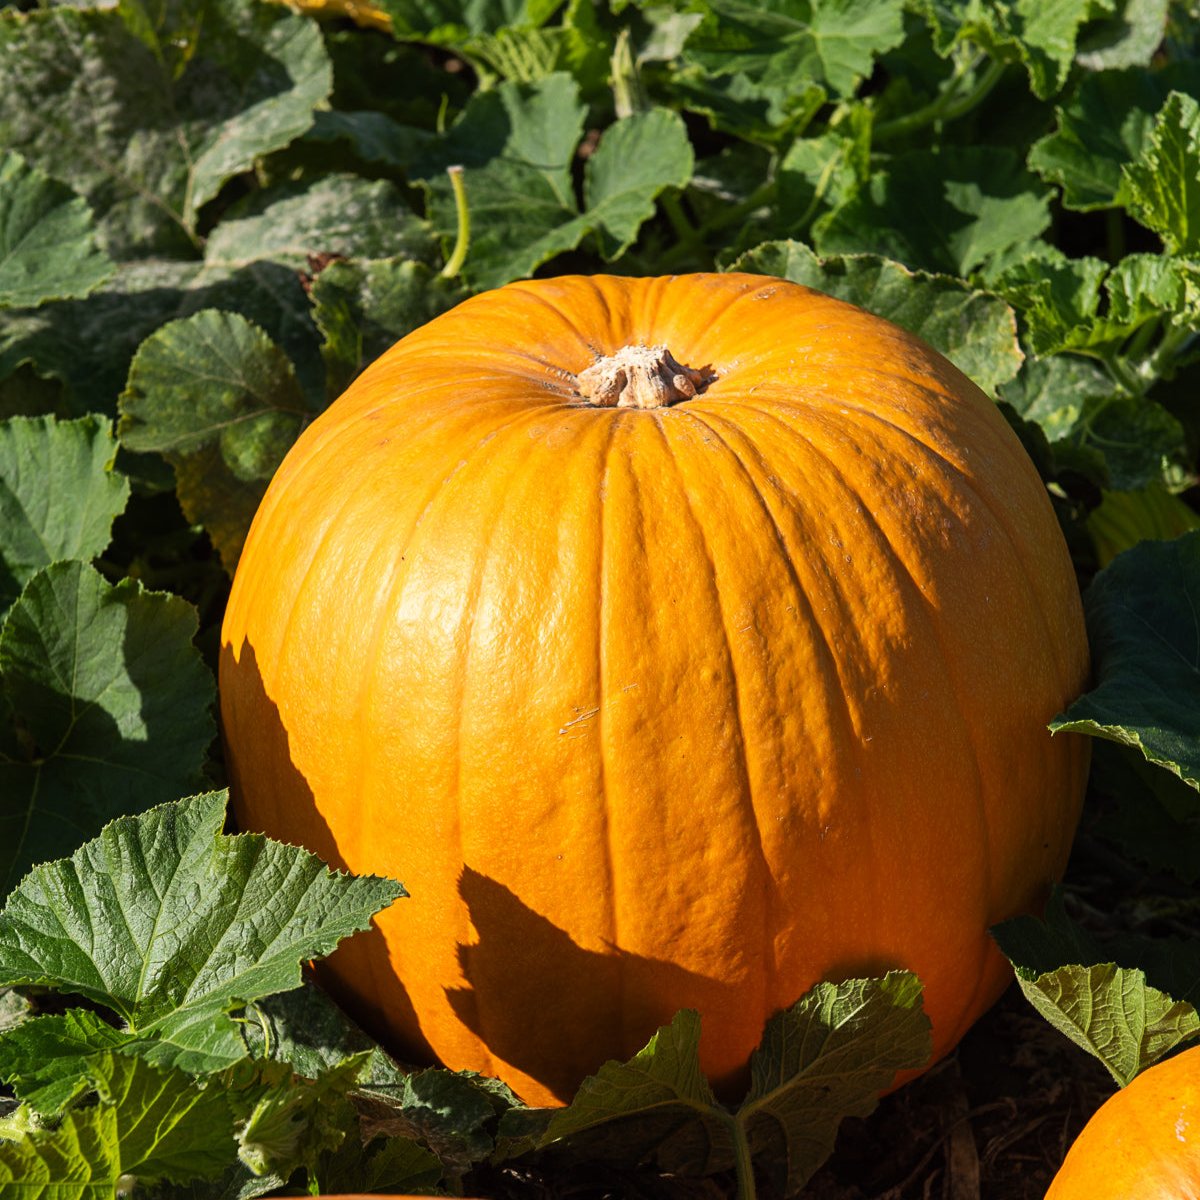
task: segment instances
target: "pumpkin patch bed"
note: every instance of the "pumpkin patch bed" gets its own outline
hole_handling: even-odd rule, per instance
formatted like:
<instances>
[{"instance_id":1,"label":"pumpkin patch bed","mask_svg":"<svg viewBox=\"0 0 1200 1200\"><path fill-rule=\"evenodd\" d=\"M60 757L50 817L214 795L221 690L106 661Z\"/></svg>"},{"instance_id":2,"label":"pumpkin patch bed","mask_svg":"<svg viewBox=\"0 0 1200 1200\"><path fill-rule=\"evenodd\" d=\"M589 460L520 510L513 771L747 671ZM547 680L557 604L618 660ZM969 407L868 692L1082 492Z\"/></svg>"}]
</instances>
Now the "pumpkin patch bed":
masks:
<instances>
[{"instance_id":1,"label":"pumpkin patch bed","mask_svg":"<svg viewBox=\"0 0 1200 1200\"><path fill-rule=\"evenodd\" d=\"M1178 0L1101 0L1051 6L924 0L194 0L38 5L22 0L0 9L0 1195L32 1200L239 1200L307 1195L569 1200L1058 1200L1100 1175L1137 1196L1190 1134L1189 1114L1138 1097L1189 1098L1200 1020L1200 16ZM1116 1177L1103 1130L1128 1107L1151 1115Z\"/></svg>"}]
</instances>

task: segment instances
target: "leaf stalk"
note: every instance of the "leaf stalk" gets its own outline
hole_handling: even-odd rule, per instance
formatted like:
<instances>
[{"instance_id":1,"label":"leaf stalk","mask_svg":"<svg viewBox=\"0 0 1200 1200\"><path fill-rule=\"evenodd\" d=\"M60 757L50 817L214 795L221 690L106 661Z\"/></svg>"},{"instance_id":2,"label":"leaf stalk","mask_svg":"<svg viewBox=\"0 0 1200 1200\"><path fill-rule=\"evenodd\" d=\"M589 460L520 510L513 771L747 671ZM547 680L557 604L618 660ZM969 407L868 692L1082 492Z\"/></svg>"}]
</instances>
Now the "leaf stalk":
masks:
<instances>
[{"instance_id":1,"label":"leaf stalk","mask_svg":"<svg viewBox=\"0 0 1200 1200\"><path fill-rule=\"evenodd\" d=\"M446 262L441 272L441 277L449 279L458 275L464 264L468 253L470 240L470 216L463 178L463 168L460 164L447 167L454 198L457 220L456 242L450 257Z\"/></svg>"}]
</instances>

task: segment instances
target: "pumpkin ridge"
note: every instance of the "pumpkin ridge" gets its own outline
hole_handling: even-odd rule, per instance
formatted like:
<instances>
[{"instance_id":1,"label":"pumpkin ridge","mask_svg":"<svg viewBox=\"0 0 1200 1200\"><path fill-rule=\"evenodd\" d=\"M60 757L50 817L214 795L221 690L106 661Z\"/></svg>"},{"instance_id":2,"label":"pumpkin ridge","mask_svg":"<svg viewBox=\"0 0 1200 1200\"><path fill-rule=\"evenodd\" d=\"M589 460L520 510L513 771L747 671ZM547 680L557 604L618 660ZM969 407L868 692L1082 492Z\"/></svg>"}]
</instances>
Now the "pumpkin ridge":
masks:
<instances>
[{"instance_id":1,"label":"pumpkin ridge","mask_svg":"<svg viewBox=\"0 0 1200 1200\"><path fill-rule=\"evenodd\" d=\"M1000 517L989 496L979 489L974 479L933 445L919 437L911 430L880 413L851 402L839 402L818 392L815 397L824 408L841 407L883 426L902 437L911 445L942 464L955 478L958 484L976 498L991 519L993 525L1002 533L1020 570L1021 577L1031 598L1055 663L1057 678L1066 686L1069 682L1069 671L1059 652L1057 640L1053 637L1045 616L1046 601L1035 589L1026 566L1026 560L1020 549L1022 539L1015 536L1010 525ZM803 410L804 403L760 397L785 408ZM747 402L746 407L762 412L758 404ZM941 393L931 389L922 389L940 397Z\"/></svg>"},{"instance_id":2,"label":"pumpkin ridge","mask_svg":"<svg viewBox=\"0 0 1200 1200\"><path fill-rule=\"evenodd\" d=\"M582 346L586 347L593 355L598 356L603 352L579 326L573 316L564 308L546 297L536 286L529 286L533 281L521 280L508 285L527 299L535 301L538 306L550 311L555 317L563 321L577 338ZM569 284L572 279L584 280L603 307L606 325L610 330L613 325L613 313L607 297L590 276L563 277L559 282Z\"/></svg>"},{"instance_id":3,"label":"pumpkin ridge","mask_svg":"<svg viewBox=\"0 0 1200 1200\"><path fill-rule=\"evenodd\" d=\"M762 982L760 1009L764 1017L770 1015L768 996L768 981L778 975L774 943L775 919L775 879L762 837L762 829L754 803L755 794L751 779L749 741L746 737L744 708L739 690L737 658L718 588L718 603L721 614L721 624L733 685L733 704L738 730L738 739L746 801L750 805L751 826L754 830L755 848L762 869L763 891L761 964L769 964L769 974L761 974ZM738 473L746 482L775 532L776 546L794 584L800 590L796 567L786 549L779 526L739 454L718 431L692 409L683 409L681 413L712 434L738 468ZM707 548L708 540L699 518L689 503L692 517ZM716 572L713 554L709 547L708 556ZM668 442L666 430L661 430L663 441Z\"/></svg>"},{"instance_id":4,"label":"pumpkin ridge","mask_svg":"<svg viewBox=\"0 0 1200 1200\"><path fill-rule=\"evenodd\" d=\"M800 430L773 413L748 404L743 406L768 419L798 446L827 464L831 478L836 478L842 490L856 502L865 524L869 526L894 569L898 585L909 589L914 600L909 609L921 612L937 646L943 674L955 699L955 710L962 713L962 694L950 669L945 643L936 613L928 603L904 556L896 549L892 540L877 519L870 505L864 501L857 488L825 451ZM971 760L983 846L982 860L983 892L990 912L992 892L990 843L992 838L983 786L983 778L978 746L967 721L963 719L964 741L971 748ZM861 753L861 734L847 702L845 708L850 735L849 743ZM844 698L848 688L830 648L841 685L841 693ZM976 995L983 982L981 977L976 984ZM955 1028L964 1024L961 1013ZM813 626L821 629L813 613ZM962 1008L963 1015L971 1011L970 1006ZM789 555L789 561L794 571L794 562Z\"/></svg>"},{"instance_id":5,"label":"pumpkin ridge","mask_svg":"<svg viewBox=\"0 0 1200 1200\"><path fill-rule=\"evenodd\" d=\"M613 447L623 418L622 414L614 413L610 421L599 486L601 499L599 505L601 526L599 536L597 593L597 755L601 803L599 807L604 825L605 871L610 899L609 912L608 940L614 946L620 946L615 875L615 856L613 844L608 789L609 772L605 757L606 737L605 711L606 651L608 632L607 578L608 566L607 541L609 524L608 515L607 488L612 462ZM624 961L618 954L616 969L623 1038L625 1034L623 1015L626 1007L624 1000L627 991Z\"/></svg>"},{"instance_id":6,"label":"pumpkin ridge","mask_svg":"<svg viewBox=\"0 0 1200 1200\"><path fill-rule=\"evenodd\" d=\"M754 804L754 795L748 754L743 701L732 640L717 565L708 534L692 503L676 452L663 422L658 420L656 426L676 475L687 513L699 536L709 567L724 646L724 658L728 665L730 681L729 692L737 735L738 772L749 813L747 823L752 831L760 867L763 892L763 964L774 963L774 953L766 954L767 944L772 942L774 908L773 875L770 869ZM768 1015L767 1004L769 981L767 972L760 970L757 974L759 985L758 1009L764 1022ZM734 460L741 469L740 460L733 454Z\"/></svg>"},{"instance_id":7,"label":"pumpkin ridge","mask_svg":"<svg viewBox=\"0 0 1200 1200\"><path fill-rule=\"evenodd\" d=\"M963 715L970 700L970 692L961 688L952 665L938 612L928 601L907 560L879 521L872 507L863 500L858 490L822 449L793 429L793 433L819 457L828 463L831 471L842 483L848 493L858 501L864 522L874 533L880 545L886 549L889 561L894 565L898 582L906 582L914 599L911 608L923 612L937 648L943 676L955 701L954 710ZM974 778L982 846L981 854L983 894L987 902L986 910L991 912L993 889L991 862L992 833L983 782L983 773L978 744L974 734L974 722L966 720L965 715L961 721L966 744L970 747L972 772ZM889 422L885 422L889 428L896 428ZM778 422L788 429L786 422Z\"/></svg>"}]
</instances>

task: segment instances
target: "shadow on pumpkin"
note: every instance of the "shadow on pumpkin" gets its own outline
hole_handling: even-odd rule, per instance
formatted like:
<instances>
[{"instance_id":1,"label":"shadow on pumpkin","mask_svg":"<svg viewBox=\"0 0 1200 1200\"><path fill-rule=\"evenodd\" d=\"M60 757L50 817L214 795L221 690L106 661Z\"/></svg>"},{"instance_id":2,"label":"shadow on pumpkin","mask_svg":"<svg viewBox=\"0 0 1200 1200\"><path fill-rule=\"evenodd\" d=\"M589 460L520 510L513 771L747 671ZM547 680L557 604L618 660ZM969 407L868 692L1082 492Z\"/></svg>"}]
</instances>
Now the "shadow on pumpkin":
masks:
<instances>
[{"instance_id":1,"label":"shadow on pumpkin","mask_svg":"<svg viewBox=\"0 0 1200 1200\"><path fill-rule=\"evenodd\" d=\"M582 948L568 934L521 901L509 888L468 866L460 878L459 891L468 908L478 941L458 947L459 964L469 986L445 990L456 1016L487 1045L491 1053L525 1073L565 1102L571 1099L583 1076L594 1073L606 1060L630 1058L644 1047L659 1026L670 1022L680 1008L690 1007L715 1016L737 1012L744 1000L737 987L659 960L613 949L601 953ZM742 1094L750 1076L743 1066L711 1080L720 1093Z\"/></svg>"},{"instance_id":2,"label":"shadow on pumpkin","mask_svg":"<svg viewBox=\"0 0 1200 1200\"><path fill-rule=\"evenodd\" d=\"M238 829L263 833L282 842L304 846L335 870L349 870L332 829L319 811L311 788L293 761L288 734L278 708L266 691L253 646L244 641L236 656L230 646L222 645L220 659L221 733L230 785L233 819ZM374 924L342 941L331 956L315 965L316 980L361 1027L404 1062L428 1064L436 1060L430 1045L419 1032L416 1015L406 990L389 970L385 937ZM235 723L241 734L238 741L252 748L253 761L236 753L227 733L226 723ZM411 1032L403 1042L396 1041L397 1027ZM386 995L387 1007L373 1002L372 997Z\"/></svg>"}]
</instances>

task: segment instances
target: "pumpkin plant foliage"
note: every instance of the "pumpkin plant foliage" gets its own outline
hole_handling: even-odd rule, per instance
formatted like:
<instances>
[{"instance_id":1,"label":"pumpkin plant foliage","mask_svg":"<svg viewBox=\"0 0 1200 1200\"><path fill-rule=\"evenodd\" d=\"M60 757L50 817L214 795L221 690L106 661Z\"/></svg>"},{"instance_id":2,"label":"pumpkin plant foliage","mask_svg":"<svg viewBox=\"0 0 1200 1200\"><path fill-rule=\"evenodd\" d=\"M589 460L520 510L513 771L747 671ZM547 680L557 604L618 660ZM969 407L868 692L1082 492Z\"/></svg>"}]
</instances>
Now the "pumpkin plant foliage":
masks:
<instances>
[{"instance_id":1,"label":"pumpkin plant foliage","mask_svg":"<svg viewBox=\"0 0 1200 1200\"><path fill-rule=\"evenodd\" d=\"M1018 764L1041 735L1051 757L1092 742L1095 765L1075 857L1047 910L996 925L995 980L1008 957L1033 1010L1131 1090L1199 1033L1198 918L1187 894L1200 869L1200 698L1195 623L1200 356L1200 22L1182 0L1054 5L876 0L748 5L726 0L519 0L120 2L0 6L0 899L0 1075L13 1098L0 1116L0 1175L33 1195L255 1196L286 1190L491 1192L604 1164L653 1190L657 1172L712 1173L726 1191L796 1192L829 1152L837 1122L926 1064L945 994L881 960L798 988L749 1022L737 1080L707 1058L717 1021L668 1004L562 1090L565 1109L532 1109L490 1072L401 1066L301 969L348 937L338 962L363 961L397 914L420 911L417 882L340 876L294 845L301 829L271 828L281 841L222 831L229 764L217 735L216 673L230 581L267 485L298 439L319 438L323 413L399 340L488 289L529 278L715 276L813 288L894 322L942 354L993 399L1035 464L1083 591L1092 674L1038 717L1055 732L996 738L996 757ZM737 843L708 862L695 899L719 924L737 904ZM1007 605L976 630L1003 670L1038 656L1004 629ZM582 701L553 726L584 739L615 718ZM529 898L463 877L484 911ZM859 912L862 883L827 887L830 913ZM729 563L742 570L753 544L729 524ZM914 785L879 768L881 804ZM315 650L359 632L342 627L309 632ZM522 483L524 504L553 488L550 472ZM926 863L929 873L973 875L960 858ZM337 680L328 672L303 684L317 701ZM572 886L599 893L605 880L581 868ZM465 223L447 167L460 167L469 233ZM770 334L748 319L739 346ZM950 735L935 721L924 754ZM649 569L676 578L664 551Z\"/></svg>"}]
</instances>

